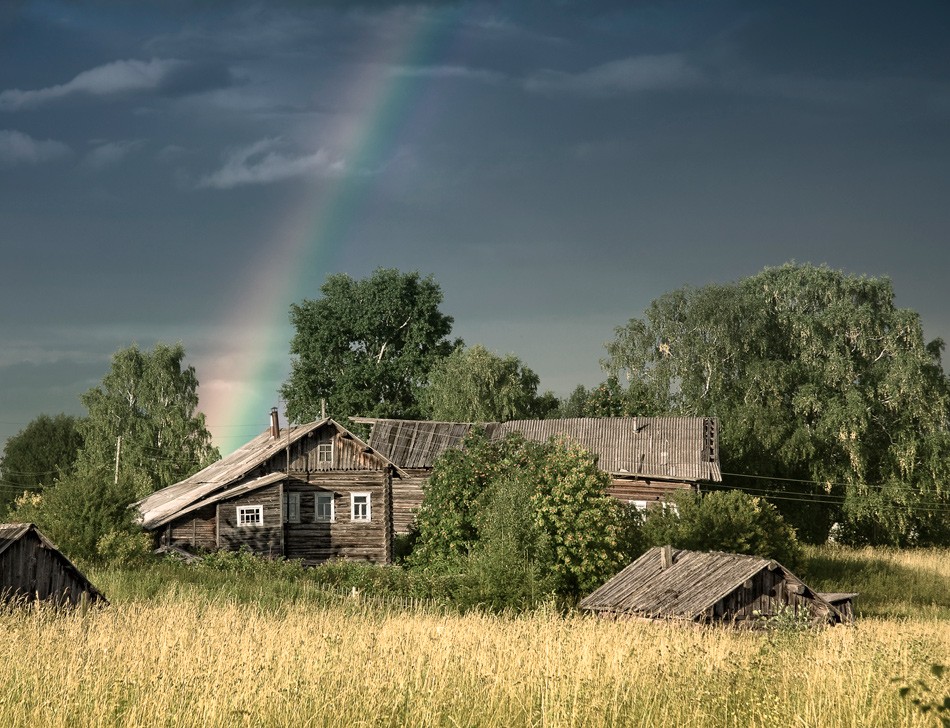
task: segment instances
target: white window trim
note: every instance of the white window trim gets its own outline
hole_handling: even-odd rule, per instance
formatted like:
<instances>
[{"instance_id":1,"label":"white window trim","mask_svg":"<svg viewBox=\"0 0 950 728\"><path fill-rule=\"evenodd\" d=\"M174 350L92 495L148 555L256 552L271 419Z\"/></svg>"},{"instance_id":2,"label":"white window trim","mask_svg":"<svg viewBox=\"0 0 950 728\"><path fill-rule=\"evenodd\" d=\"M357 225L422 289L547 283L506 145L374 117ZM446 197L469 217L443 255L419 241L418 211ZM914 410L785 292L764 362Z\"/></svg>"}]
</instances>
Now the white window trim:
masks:
<instances>
[{"instance_id":1,"label":"white window trim","mask_svg":"<svg viewBox=\"0 0 950 728\"><path fill-rule=\"evenodd\" d=\"M300 492L284 492L284 522L287 523L297 524L301 522L300 512L301 496Z\"/></svg>"},{"instance_id":2,"label":"white window trim","mask_svg":"<svg viewBox=\"0 0 950 728\"><path fill-rule=\"evenodd\" d=\"M372 509L371 492L352 492L350 495L351 508L350 509L351 521L360 522L370 522L372 519ZM366 496L366 517L357 517L356 512L356 497Z\"/></svg>"},{"instance_id":3,"label":"white window trim","mask_svg":"<svg viewBox=\"0 0 950 728\"><path fill-rule=\"evenodd\" d=\"M634 499L629 501L629 504L633 505L637 511L642 512L646 512L648 507L648 502L645 500Z\"/></svg>"},{"instance_id":4,"label":"white window trim","mask_svg":"<svg viewBox=\"0 0 950 728\"><path fill-rule=\"evenodd\" d=\"M314 511L314 522L321 523L335 523L335 498L333 493L320 492L315 494ZM329 501L330 507L330 514L329 518L322 518L318 516L318 503L321 498Z\"/></svg>"},{"instance_id":5,"label":"white window trim","mask_svg":"<svg viewBox=\"0 0 950 728\"><path fill-rule=\"evenodd\" d=\"M327 464L332 468L334 463L335 449L332 441L325 443L318 443L317 448L317 464L320 465ZM321 448L329 448L329 459L327 460L321 458Z\"/></svg>"},{"instance_id":6,"label":"white window trim","mask_svg":"<svg viewBox=\"0 0 950 728\"><path fill-rule=\"evenodd\" d=\"M236 525L241 528L248 527L263 526L264 522L264 518L263 505L238 505L236 508ZM256 519L252 522L247 519L247 516L253 512L258 514Z\"/></svg>"}]
</instances>

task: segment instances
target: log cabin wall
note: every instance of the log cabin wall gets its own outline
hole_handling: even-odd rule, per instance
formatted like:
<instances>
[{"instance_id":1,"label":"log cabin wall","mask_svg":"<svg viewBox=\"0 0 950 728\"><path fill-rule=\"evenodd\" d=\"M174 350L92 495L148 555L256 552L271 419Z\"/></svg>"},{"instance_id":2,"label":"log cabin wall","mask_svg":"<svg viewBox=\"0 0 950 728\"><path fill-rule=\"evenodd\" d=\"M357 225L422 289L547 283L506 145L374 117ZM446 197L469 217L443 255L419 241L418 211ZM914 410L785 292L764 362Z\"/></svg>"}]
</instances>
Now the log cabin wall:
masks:
<instances>
[{"instance_id":1,"label":"log cabin wall","mask_svg":"<svg viewBox=\"0 0 950 728\"><path fill-rule=\"evenodd\" d=\"M393 478L392 487L393 530L395 534L400 535L407 534L417 515L423 501L424 488L431 471L427 470L411 470L407 472L407 477Z\"/></svg>"},{"instance_id":2,"label":"log cabin wall","mask_svg":"<svg viewBox=\"0 0 950 728\"><path fill-rule=\"evenodd\" d=\"M287 558L300 559L309 564L321 563L329 559L340 559L387 563L392 561L392 477L388 471L364 471L347 473L335 472L312 473L307 481L298 478L287 481L285 492L299 496L299 522L287 522L284 526ZM332 521L318 521L316 517L316 495L328 493L333 495L334 516ZM351 495L355 493L369 494L370 520L353 520Z\"/></svg>"},{"instance_id":3,"label":"log cabin wall","mask_svg":"<svg viewBox=\"0 0 950 728\"><path fill-rule=\"evenodd\" d=\"M214 504L210 504L169 523L161 532L161 544L185 548L189 550L214 550L217 545L217 535L216 508Z\"/></svg>"},{"instance_id":4,"label":"log cabin wall","mask_svg":"<svg viewBox=\"0 0 950 728\"><path fill-rule=\"evenodd\" d=\"M270 557L283 556L282 498L282 483L277 483L243 495L218 503L216 507L218 528L217 547L233 550L246 546L254 553ZM262 506L262 523L258 525L238 525L238 507Z\"/></svg>"},{"instance_id":5,"label":"log cabin wall","mask_svg":"<svg viewBox=\"0 0 950 728\"><path fill-rule=\"evenodd\" d=\"M625 478L614 477L607 489L607 493L624 503L634 504L638 502L647 507L655 503L661 503L667 501L672 494L684 490L695 489L695 484L683 481L666 481Z\"/></svg>"},{"instance_id":6,"label":"log cabin wall","mask_svg":"<svg viewBox=\"0 0 950 728\"><path fill-rule=\"evenodd\" d=\"M6 549L0 558L0 592L4 601L18 598L48 600L58 604L76 604L88 591L86 583L71 569L66 568L63 556L47 548L36 534L28 533Z\"/></svg>"}]
</instances>

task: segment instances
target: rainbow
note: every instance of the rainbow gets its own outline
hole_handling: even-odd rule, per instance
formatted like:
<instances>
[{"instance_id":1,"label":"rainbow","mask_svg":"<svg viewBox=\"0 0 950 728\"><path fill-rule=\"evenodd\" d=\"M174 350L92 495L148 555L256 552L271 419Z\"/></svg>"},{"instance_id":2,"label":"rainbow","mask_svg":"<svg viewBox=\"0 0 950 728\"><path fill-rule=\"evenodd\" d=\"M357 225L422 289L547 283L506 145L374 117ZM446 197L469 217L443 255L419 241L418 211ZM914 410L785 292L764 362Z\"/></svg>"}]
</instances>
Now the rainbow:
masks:
<instances>
[{"instance_id":1,"label":"rainbow","mask_svg":"<svg viewBox=\"0 0 950 728\"><path fill-rule=\"evenodd\" d=\"M419 10L398 22L398 31L389 36L385 45L367 48L358 76L350 80L349 91L367 111L355 125L350 118L335 129L320 129L321 136L338 140L346 169L324 186L318 199L304 194L259 251L247 269L246 280L236 281L234 301L225 301L219 329L228 343L201 365L200 407L221 454L228 454L267 427L270 408L278 405L283 417L283 403L278 401L278 390L290 371L289 343L293 332L288 320L290 303L317 296L326 274L331 273L347 243L353 225L372 197L373 175L365 171L376 169L398 148L401 133L411 121L426 81L423 76L407 73L393 74L390 69L420 67L434 63L442 54L460 20L454 9Z\"/></svg>"}]
</instances>

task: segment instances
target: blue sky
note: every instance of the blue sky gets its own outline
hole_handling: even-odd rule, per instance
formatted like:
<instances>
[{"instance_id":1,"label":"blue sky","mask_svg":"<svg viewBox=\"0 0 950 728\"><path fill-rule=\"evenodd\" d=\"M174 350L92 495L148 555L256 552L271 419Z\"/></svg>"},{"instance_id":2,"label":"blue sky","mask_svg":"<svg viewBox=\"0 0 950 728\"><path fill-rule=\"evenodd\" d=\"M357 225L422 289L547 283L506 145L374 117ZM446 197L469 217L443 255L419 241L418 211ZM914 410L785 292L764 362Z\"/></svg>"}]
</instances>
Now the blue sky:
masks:
<instances>
[{"instance_id":1,"label":"blue sky","mask_svg":"<svg viewBox=\"0 0 950 728\"><path fill-rule=\"evenodd\" d=\"M381 266L431 273L442 286L457 337L520 356L558 395L600 381L604 340L667 289L734 280L791 260L893 279L898 305L920 311L927 337L950 339L947 232L950 228L950 10L945 3L617 2L399 4L382 2L98 2L6 2L0 14L0 443L41 413L83 413L77 396L104 376L112 352L131 343L182 342L202 384L202 405L227 399L250 403L244 408L206 407L215 440L228 451L264 428L280 382L289 369L289 303L316 296L327 272L364 276ZM242 363L262 361L253 377Z\"/></svg>"}]
</instances>

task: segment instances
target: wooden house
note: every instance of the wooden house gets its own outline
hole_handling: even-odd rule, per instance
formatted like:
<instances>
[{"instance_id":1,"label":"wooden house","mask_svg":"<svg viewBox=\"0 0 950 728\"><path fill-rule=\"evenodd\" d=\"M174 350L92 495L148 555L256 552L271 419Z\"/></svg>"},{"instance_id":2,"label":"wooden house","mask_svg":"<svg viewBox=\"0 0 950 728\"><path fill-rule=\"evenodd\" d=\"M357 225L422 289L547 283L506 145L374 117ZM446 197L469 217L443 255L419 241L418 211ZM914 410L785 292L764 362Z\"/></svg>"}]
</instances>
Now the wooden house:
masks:
<instances>
[{"instance_id":1,"label":"wooden house","mask_svg":"<svg viewBox=\"0 0 950 728\"><path fill-rule=\"evenodd\" d=\"M271 415L271 427L241 448L190 477L154 493L137 503L142 526L154 534L155 546L192 551L247 548L259 555L303 560L311 565L335 558L385 563L392 561L393 523L393 481L406 476L392 462L344 427L329 418L307 424L280 428L275 409Z\"/></svg>"},{"instance_id":2,"label":"wooden house","mask_svg":"<svg viewBox=\"0 0 950 728\"><path fill-rule=\"evenodd\" d=\"M43 600L59 605L74 605L81 602L96 603L108 603L106 599L89 581L69 559L65 556L31 523L0 524L0 600L7 602L18 600Z\"/></svg>"},{"instance_id":3,"label":"wooden house","mask_svg":"<svg viewBox=\"0 0 950 728\"><path fill-rule=\"evenodd\" d=\"M577 443L595 455L600 468L611 475L609 493L643 510L666 499L673 492L685 489L699 490L702 483L721 482L718 447L718 421L713 418L667 417L616 417L510 421L502 423L462 423L363 418L353 418L356 422L373 425L368 444L405 472L406 477L394 486L394 497L398 506L397 533L406 528L422 500L422 487L439 455L449 448L458 447L472 427L481 427L490 439L501 439L510 433L519 433L529 440L544 441L552 437L562 437Z\"/></svg>"},{"instance_id":4,"label":"wooden house","mask_svg":"<svg viewBox=\"0 0 950 728\"><path fill-rule=\"evenodd\" d=\"M696 623L726 623L748 626L762 625L765 619L782 614L791 614L815 624L832 624L852 621L851 600L855 594L833 596L847 596L847 611L812 590L791 572L776 561L759 557L727 553L686 551L665 546L651 549L579 603L580 608L606 617L660 620L677 620Z\"/></svg>"}]
</instances>

